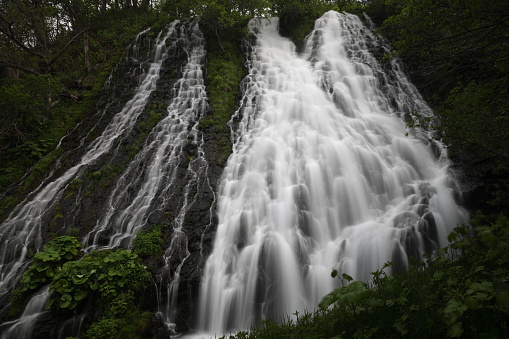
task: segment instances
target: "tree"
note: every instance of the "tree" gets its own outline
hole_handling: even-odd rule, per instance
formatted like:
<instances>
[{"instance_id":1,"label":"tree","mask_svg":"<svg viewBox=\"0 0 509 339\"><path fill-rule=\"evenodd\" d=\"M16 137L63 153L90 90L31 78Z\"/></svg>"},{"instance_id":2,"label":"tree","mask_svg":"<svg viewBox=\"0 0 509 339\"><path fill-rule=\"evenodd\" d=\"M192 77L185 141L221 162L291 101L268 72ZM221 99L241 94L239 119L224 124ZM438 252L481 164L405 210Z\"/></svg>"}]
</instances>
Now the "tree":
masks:
<instances>
[{"instance_id":1,"label":"tree","mask_svg":"<svg viewBox=\"0 0 509 339\"><path fill-rule=\"evenodd\" d=\"M0 65L18 69L27 72L35 74L50 74L52 65L63 53L87 28L73 33L62 43L58 38L70 32L72 28L69 15L61 11L61 7L49 0L13 0L8 2L2 2L0 9L0 31L2 40Z\"/></svg>"}]
</instances>

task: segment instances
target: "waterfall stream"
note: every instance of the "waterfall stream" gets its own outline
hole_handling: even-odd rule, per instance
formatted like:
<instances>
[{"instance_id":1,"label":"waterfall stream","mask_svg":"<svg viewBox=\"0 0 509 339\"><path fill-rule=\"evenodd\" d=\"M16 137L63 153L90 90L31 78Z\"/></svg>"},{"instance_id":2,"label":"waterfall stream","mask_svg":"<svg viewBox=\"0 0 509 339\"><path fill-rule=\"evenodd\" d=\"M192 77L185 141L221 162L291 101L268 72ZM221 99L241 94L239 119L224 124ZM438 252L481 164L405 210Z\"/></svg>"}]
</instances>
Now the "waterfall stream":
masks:
<instances>
[{"instance_id":1,"label":"waterfall stream","mask_svg":"<svg viewBox=\"0 0 509 339\"><path fill-rule=\"evenodd\" d=\"M265 319L278 319L298 311L312 311L323 296L338 285L329 275L334 268L359 280L369 281L371 272L380 269L385 262L392 261L399 267L407 266L410 257L419 258L437 247L446 245L447 234L458 224L466 222L466 214L456 203L446 160L440 145L431 145L425 131L414 129L408 137L403 118L413 110L425 115L432 114L412 84L408 81L395 63L386 71L370 52L370 46L385 48L359 18L353 15L328 12L315 22L315 30L307 37L304 55L297 55L293 42L278 35L278 19L250 21L249 29L257 37L248 61L249 74L244 81L244 94L240 108L232 119L234 147L223 174L218 195L219 223L212 253L207 261L201 285L198 329L210 336L247 329Z\"/></svg>"},{"instance_id":2,"label":"waterfall stream","mask_svg":"<svg viewBox=\"0 0 509 339\"><path fill-rule=\"evenodd\" d=\"M63 193L71 181L83 175L83 171L108 153L116 153L120 143L117 139L125 138L134 127L145 108L160 76L162 63L177 48L188 58L181 72L181 77L165 97L170 99L166 114L149 133L143 146L115 182L95 227L82 240L86 252L108 248L131 247L134 235L149 222L150 215L155 213L164 214L171 203L178 211L174 218L172 241L163 258L166 264L160 274L159 290L167 292L160 295L159 314L168 327L173 327L175 301L173 289L178 289L179 277L179 267L170 267L176 260L182 265L187 256L187 240L182 225L186 212L195 201L200 186L208 185L207 172L208 166L204 156L202 135L197 130L198 123L207 106L202 67L205 61L204 39L199 29L197 19L189 23L173 22L166 28L166 34L157 38L148 67L131 99L125 105L121 111L115 115L100 136L89 145L79 162L53 181L42 184L37 191L18 206L0 227L0 242L2 246L0 257L0 296L8 291L19 278L28 262L27 256L28 250L40 250L42 241L41 230L45 214L55 213L51 210L62 198ZM4 323L3 335L20 338L30 337L30 332L49 295L47 286L43 298L37 293L28 304L36 303L40 308L28 307L21 319ZM145 61L137 62L139 37L147 32L145 31L139 35L126 58L134 60L135 68L132 73L139 73ZM79 315L64 324L60 332L67 330L78 336L84 316ZM77 192L75 210L81 208L82 192ZM182 191L182 196L176 193Z\"/></svg>"},{"instance_id":3,"label":"waterfall stream","mask_svg":"<svg viewBox=\"0 0 509 339\"><path fill-rule=\"evenodd\" d=\"M167 49L166 40L174 30L170 28L167 35L159 40L155 48L151 65L137 89L133 98L126 103L122 110L115 115L110 123L98 138L89 145L86 152L79 162L53 181L40 186L38 190L18 206L0 226L0 242L2 246L0 253L0 295L6 293L15 279L19 278L27 260L28 249L39 250L41 247L41 226L44 215L50 213L52 208L61 196L67 186L72 179L79 176L82 169L92 164L103 155L112 149L116 140L131 129L142 111L159 75L159 71ZM140 68L140 64L136 65Z\"/></svg>"},{"instance_id":4,"label":"waterfall stream","mask_svg":"<svg viewBox=\"0 0 509 339\"><path fill-rule=\"evenodd\" d=\"M26 306L20 318L13 321L5 322L0 325L0 339L7 339L18 338L20 339L31 338L36 319L44 312L44 308L49 296L49 286L45 286L33 296Z\"/></svg>"}]
</instances>

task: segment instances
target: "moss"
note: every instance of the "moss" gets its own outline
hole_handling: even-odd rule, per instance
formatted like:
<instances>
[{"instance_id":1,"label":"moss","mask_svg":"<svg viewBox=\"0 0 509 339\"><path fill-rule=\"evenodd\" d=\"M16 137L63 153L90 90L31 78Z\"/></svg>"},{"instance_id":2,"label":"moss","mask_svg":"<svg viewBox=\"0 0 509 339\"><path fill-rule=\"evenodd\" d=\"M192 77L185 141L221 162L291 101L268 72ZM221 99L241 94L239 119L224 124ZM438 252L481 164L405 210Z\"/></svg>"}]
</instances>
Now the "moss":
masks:
<instances>
[{"instance_id":1,"label":"moss","mask_svg":"<svg viewBox=\"0 0 509 339\"><path fill-rule=\"evenodd\" d=\"M149 257L153 256L160 255L164 252L164 242L162 230L166 225L153 225L147 230L145 230L138 233L134 241L134 246L133 252L141 257Z\"/></svg>"},{"instance_id":2,"label":"moss","mask_svg":"<svg viewBox=\"0 0 509 339\"><path fill-rule=\"evenodd\" d=\"M96 180L100 180L102 176L102 173L99 171L95 171L97 172L92 173L92 179Z\"/></svg>"},{"instance_id":3,"label":"moss","mask_svg":"<svg viewBox=\"0 0 509 339\"><path fill-rule=\"evenodd\" d=\"M225 159L231 152L230 133L230 129L227 124L236 109L236 103L239 93L239 83L246 74L243 66L244 54L241 49L242 42L245 32L240 26L232 28L221 36L225 37L219 42L216 36L211 33L205 26L204 30L207 41L208 60L206 86L210 105L212 109L212 114L202 117L200 121L199 128L209 134L212 138L211 142L219 152L209 155L217 159Z\"/></svg>"}]
</instances>

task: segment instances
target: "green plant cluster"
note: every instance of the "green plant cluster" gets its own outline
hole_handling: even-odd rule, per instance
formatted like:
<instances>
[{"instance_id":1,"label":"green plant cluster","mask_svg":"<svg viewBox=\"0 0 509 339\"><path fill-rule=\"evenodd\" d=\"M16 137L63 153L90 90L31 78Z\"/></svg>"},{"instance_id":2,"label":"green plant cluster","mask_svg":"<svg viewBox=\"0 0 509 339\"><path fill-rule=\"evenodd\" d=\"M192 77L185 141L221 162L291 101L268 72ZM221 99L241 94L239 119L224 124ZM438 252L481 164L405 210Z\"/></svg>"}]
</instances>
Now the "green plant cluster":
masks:
<instances>
[{"instance_id":1,"label":"green plant cluster","mask_svg":"<svg viewBox=\"0 0 509 339\"><path fill-rule=\"evenodd\" d=\"M18 288L14 289L10 296L11 305L8 314L10 318L15 318L21 313L25 299L34 291L51 282L59 271L64 263L68 261L77 259L81 254L81 245L75 237L63 236L54 239L44 245L43 250L34 254L32 263L22 276L21 284Z\"/></svg>"},{"instance_id":2,"label":"green plant cluster","mask_svg":"<svg viewBox=\"0 0 509 339\"><path fill-rule=\"evenodd\" d=\"M149 274L139 260L137 255L128 250L104 250L88 254L80 260L66 262L52 280L50 287L54 294L49 305L56 305L61 309L73 309L89 296L96 294L103 303L108 303L124 292L141 290L149 279Z\"/></svg>"},{"instance_id":3,"label":"green plant cluster","mask_svg":"<svg viewBox=\"0 0 509 339\"><path fill-rule=\"evenodd\" d=\"M140 257L144 258L164 253L164 240L162 230L165 225L152 225L149 229L138 232L134 240L133 251L136 254Z\"/></svg>"},{"instance_id":4,"label":"green plant cluster","mask_svg":"<svg viewBox=\"0 0 509 339\"><path fill-rule=\"evenodd\" d=\"M153 326L154 318L153 314L148 312L142 312L137 305L137 299L149 280L150 275L146 268L141 262L137 254L124 249L96 251L81 257L80 244L76 238L68 236L62 236L52 240L45 245L43 251L35 253L33 262L23 276L20 285L11 295L11 307L10 316L16 317L21 310L22 303L29 293L34 291L47 284L50 286L51 296L47 306L59 313L69 313L88 304L92 303L96 306L91 315L93 321L87 331L87 338L130 338L145 337Z\"/></svg>"},{"instance_id":5,"label":"green plant cluster","mask_svg":"<svg viewBox=\"0 0 509 339\"><path fill-rule=\"evenodd\" d=\"M81 245L76 238L68 236L62 236L57 238L56 238L45 244L42 251L35 253L32 263L28 269L23 275L21 281L23 291L34 290L39 288L51 281L57 276L63 264L76 259L81 255Z\"/></svg>"},{"instance_id":6,"label":"green plant cluster","mask_svg":"<svg viewBox=\"0 0 509 339\"><path fill-rule=\"evenodd\" d=\"M240 332L233 338L461 338L506 338L509 334L509 219L503 216L491 217L480 215L472 219L473 230L465 226L456 228L449 238L452 244L424 262L417 262L406 271L390 275L385 272L391 267L390 262L374 273L372 282L368 285L362 282L354 281L346 274L342 275L342 281L348 283L324 297L315 313L297 314L297 320L288 319L282 322L268 321L249 332Z\"/></svg>"}]
</instances>

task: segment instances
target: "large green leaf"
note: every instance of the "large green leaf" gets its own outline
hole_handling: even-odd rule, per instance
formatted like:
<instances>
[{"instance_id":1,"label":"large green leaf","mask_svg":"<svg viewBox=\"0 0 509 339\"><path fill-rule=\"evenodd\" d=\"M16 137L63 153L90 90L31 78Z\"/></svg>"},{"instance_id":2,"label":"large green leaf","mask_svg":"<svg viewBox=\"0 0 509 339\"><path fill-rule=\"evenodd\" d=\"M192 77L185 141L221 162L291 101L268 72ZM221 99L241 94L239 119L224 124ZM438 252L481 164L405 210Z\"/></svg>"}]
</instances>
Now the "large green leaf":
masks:
<instances>
[{"instance_id":1,"label":"large green leaf","mask_svg":"<svg viewBox=\"0 0 509 339\"><path fill-rule=\"evenodd\" d=\"M323 310L327 309L331 305L337 302L352 304L357 303L368 298L372 296L374 292L368 288L364 282L358 281L354 281L348 285L336 289L324 297L318 306Z\"/></svg>"}]
</instances>

